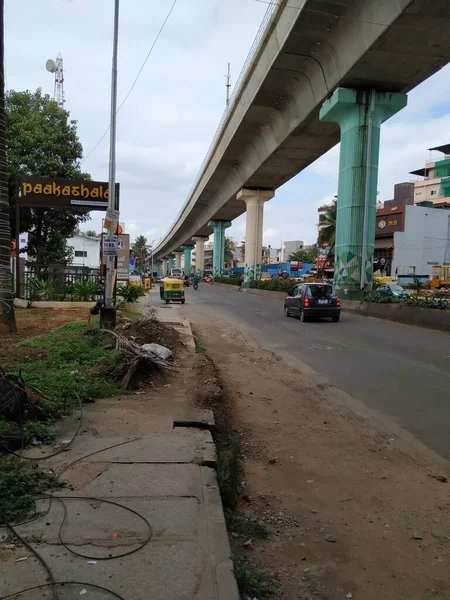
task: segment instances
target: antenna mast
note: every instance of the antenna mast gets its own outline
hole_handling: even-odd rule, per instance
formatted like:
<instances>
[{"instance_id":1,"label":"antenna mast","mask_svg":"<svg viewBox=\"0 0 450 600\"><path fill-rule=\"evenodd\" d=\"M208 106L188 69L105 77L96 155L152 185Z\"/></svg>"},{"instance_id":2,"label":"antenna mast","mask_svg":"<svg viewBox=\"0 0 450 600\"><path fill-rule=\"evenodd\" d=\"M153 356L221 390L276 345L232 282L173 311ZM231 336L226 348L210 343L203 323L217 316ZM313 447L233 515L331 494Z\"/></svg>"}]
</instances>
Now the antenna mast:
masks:
<instances>
[{"instance_id":1,"label":"antenna mast","mask_svg":"<svg viewBox=\"0 0 450 600\"><path fill-rule=\"evenodd\" d=\"M230 79L231 79L230 72L230 63L228 63L228 69L226 77L226 107L228 107L230 102L230 86L231 88Z\"/></svg>"},{"instance_id":2,"label":"antenna mast","mask_svg":"<svg viewBox=\"0 0 450 600\"><path fill-rule=\"evenodd\" d=\"M65 99L64 86L63 58L59 53L56 60L56 66L54 88L54 99L61 108L64 108Z\"/></svg>"}]
</instances>

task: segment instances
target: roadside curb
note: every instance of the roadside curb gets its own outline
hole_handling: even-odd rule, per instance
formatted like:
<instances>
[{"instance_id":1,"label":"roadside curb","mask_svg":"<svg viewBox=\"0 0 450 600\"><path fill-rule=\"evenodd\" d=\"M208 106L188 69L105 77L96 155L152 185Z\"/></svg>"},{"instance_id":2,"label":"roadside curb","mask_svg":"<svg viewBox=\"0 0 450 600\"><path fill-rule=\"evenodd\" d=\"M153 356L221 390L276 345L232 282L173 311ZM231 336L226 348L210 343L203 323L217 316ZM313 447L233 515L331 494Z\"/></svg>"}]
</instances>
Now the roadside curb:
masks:
<instances>
[{"instance_id":1,"label":"roadside curb","mask_svg":"<svg viewBox=\"0 0 450 600\"><path fill-rule=\"evenodd\" d=\"M404 306L397 304L389 304L361 303L357 301L341 300L342 304L342 308L345 312L349 312L363 316L367 316L410 325L418 326L443 332L450 332L450 310L443 310L424 308Z\"/></svg>"}]
</instances>

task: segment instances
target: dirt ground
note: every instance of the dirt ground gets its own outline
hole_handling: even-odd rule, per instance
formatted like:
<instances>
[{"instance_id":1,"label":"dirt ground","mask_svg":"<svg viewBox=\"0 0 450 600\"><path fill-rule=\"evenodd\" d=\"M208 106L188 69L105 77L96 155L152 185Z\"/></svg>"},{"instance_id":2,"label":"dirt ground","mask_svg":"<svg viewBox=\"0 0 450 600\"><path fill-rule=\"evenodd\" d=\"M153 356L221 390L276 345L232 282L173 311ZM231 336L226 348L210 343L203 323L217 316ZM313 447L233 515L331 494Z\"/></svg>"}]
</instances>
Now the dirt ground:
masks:
<instances>
[{"instance_id":1,"label":"dirt ground","mask_svg":"<svg viewBox=\"0 0 450 600\"><path fill-rule=\"evenodd\" d=\"M332 386L315 384L271 353L260 348L229 324L201 316L189 316L201 344L215 363L227 400L234 413L234 425L241 435L245 461L244 499L238 509L248 517L267 524L271 531L269 540L260 541L239 537L231 537L234 547L246 552L257 565L268 568L279 585L277 600L301 600L324 599L404 600L445 599L450 597L450 483L445 482L445 466L417 442L389 422L376 424L336 399L340 393ZM201 370L199 376L206 379L202 385L214 395L215 374Z\"/></svg>"}]
</instances>

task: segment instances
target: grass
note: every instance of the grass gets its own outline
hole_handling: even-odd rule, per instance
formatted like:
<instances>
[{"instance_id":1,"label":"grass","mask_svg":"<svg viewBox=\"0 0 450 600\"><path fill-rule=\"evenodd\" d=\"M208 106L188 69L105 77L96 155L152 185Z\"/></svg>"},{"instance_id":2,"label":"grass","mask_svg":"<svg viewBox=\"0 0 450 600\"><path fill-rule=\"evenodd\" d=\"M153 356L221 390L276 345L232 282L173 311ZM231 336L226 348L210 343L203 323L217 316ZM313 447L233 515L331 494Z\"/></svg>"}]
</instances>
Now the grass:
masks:
<instances>
[{"instance_id":1,"label":"grass","mask_svg":"<svg viewBox=\"0 0 450 600\"><path fill-rule=\"evenodd\" d=\"M56 432L48 423L36 421L29 421L25 423L22 431L19 426L14 423L4 421L0 421L0 439L3 437L14 434L20 434L23 438L25 446L31 443L36 444L50 444L56 439Z\"/></svg>"},{"instance_id":2,"label":"grass","mask_svg":"<svg viewBox=\"0 0 450 600\"><path fill-rule=\"evenodd\" d=\"M111 396L119 392L119 385L111 379L106 379L104 368L109 364L117 359L116 352L101 345L95 333L95 329L89 329L85 321L69 322L63 327L52 331L32 340L22 342L18 345L24 349L43 350L38 359L31 357L27 357L15 368L21 368L21 375L28 385L36 387L51 403L43 410L48 412L47 418L57 418L63 414L66 400L72 398L74 390L83 401L101 397Z\"/></svg>"},{"instance_id":3,"label":"grass","mask_svg":"<svg viewBox=\"0 0 450 600\"><path fill-rule=\"evenodd\" d=\"M240 492L240 484L243 472L240 440L237 438L232 438L228 441L218 441L216 445L216 472L223 503L225 508L231 510L235 509Z\"/></svg>"},{"instance_id":4,"label":"grass","mask_svg":"<svg viewBox=\"0 0 450 600\"><path fill-rule=\"evenodd\" d=\"M270 531L268 527L261 523L254 521L252 521L241 515L235 513L227 512L226 517L228 530L244 537L252 539L268 539Z\"/></svg>"},{"instance_id":5,"label":"grass","mask_svg":"<svg viewBox=\"0 0 450 600\"><path fill-rule=\"evenodd\" d=\"M0 524L13 523L22 520L35 510L35 500L37 496L55 485L55 478L51 475L32 468L22 460L13 456L0 456Z\"/></svg>"},{"instance_id":6,"label":"grass","mask_svg":"<svg viewBox=\"0 0 450 600\"><path fill-rule=\"evenodd\" d=\"M276 588L274 584L271 580L266 570L257 567L253 565L248 557L244 554L233 554L232 558L236 580L241 593L250 597L264 598L272 595L276 592Z\"/></svg>"}]
</instances>

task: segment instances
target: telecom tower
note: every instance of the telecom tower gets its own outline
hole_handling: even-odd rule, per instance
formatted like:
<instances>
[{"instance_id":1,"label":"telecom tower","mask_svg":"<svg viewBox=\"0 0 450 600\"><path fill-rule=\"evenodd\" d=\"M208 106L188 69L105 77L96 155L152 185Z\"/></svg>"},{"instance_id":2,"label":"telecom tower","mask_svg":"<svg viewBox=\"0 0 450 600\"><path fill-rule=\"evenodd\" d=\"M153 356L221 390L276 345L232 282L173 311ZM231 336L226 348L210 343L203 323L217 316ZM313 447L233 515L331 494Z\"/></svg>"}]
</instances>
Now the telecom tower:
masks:
<instances>
[{"instance_id":1,"label":"telecom tower","mask_svg":"<svg viewBox=\"0 0 450 600\"><path fill-rule=\"evenodd\" d=\"M54 89L54 99L60 107L64 108L65 99L64 88L64 83L63 60L61 54L58 54L56 61L49 59L46 64L46 69L50 72L55 74Z\"/></svg>"}]
</instances>

